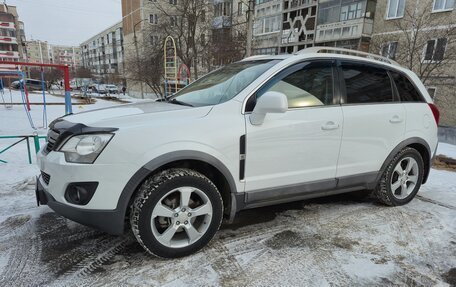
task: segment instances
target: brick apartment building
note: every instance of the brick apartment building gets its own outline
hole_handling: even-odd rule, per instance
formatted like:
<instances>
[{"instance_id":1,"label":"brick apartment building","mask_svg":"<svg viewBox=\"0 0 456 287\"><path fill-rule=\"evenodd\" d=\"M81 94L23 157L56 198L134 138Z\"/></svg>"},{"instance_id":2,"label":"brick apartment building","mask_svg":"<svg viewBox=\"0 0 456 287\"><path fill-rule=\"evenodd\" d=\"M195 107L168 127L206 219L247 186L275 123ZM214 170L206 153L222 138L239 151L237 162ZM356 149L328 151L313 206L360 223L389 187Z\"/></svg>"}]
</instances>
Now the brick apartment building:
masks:
<instances>
[{"instance_id":1,"label":"brick apartment building","mask_svg":"<svg viewBox=\"0 0 456 287\"><path fill-rule=\"evenodd\" d=\"M0 59L10 61L21 61L25 60L25 56L24 41L25 43L24 23L19 20L19 16L16 8L17 7L5 4L0 4ZM13 65L0 65L0 70L14 70L17 68Z\"/></svg>"}]
</instances>

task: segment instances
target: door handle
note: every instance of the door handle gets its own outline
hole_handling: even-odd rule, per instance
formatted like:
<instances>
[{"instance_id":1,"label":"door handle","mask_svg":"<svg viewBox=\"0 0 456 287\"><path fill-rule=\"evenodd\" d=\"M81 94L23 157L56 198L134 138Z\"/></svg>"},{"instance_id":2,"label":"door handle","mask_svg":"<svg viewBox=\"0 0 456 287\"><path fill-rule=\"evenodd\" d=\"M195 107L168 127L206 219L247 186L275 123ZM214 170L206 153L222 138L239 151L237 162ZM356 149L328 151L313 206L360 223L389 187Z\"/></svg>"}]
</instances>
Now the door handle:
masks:
<instances>
[{"instance_id":1,"label":"door handle","mask_svg":"<svg viewBox=\"0 0 456 287\"><path fill-rule=\"evenodd\" d=\"M402 118L397 115L395 115L389 120L391 124L392 123L400 123L404 120Z\"/></svg>"},{"instance_id":2,"label":"door handle","mask_svg":"<svg viewBox=\"0 0 456 287\"><path fill-rule=\"evenodd\" d=\"M321 129L326 131L338 129L339 128L339 124L335 123L331 121L326 123L321 126Z\"/></svg>"}]
</instances>

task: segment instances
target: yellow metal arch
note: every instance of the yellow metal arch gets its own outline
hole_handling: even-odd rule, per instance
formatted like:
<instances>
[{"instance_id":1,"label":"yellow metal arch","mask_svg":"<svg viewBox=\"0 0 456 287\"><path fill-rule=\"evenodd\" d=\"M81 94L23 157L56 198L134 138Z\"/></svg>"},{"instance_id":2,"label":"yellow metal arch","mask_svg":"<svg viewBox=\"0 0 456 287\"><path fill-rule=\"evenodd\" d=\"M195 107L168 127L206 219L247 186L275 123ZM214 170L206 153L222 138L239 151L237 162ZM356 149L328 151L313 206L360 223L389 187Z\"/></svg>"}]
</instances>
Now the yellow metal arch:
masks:
<instances>
[{"instance_id":1,"label":"yellow metal arch","mask_svg":"<svg viewBox=\"0 0 456 287\"><path fill-rule=\"evenodd\" d=\"M178 81L177 77L178 71L177 63L176 46L175 42L172 36L167 36L164 42L164 61L165 79L171 91L171 85L172 85L171 81L174 81L175 88L175 92L177 92L178 88ZM166 85L165 88L167 88Z\"/></svg>"}]
</instances>

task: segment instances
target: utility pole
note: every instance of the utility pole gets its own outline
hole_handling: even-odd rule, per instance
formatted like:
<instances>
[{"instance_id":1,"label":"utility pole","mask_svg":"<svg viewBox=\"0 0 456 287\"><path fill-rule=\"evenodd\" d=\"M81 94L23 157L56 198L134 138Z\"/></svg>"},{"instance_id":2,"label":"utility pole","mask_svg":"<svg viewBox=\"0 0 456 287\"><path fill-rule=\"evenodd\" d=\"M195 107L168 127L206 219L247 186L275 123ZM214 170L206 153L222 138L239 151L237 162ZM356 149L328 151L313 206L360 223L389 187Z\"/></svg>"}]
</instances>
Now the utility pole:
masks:
<instances>
[{"instance_id":1,"label":"utility pole","mask_svg":"<svg viewBox=\"0 0 456 287\"><path fill-rule=\"evenodd\" d=\"M136 61L139 66L140 72L141 75L142 73L141 63L139 63L139 52L137 39L136 32L136 26L141 23L147 19L143 19L135 24L133 28L134 36L134 41L136 56ZM143 83L141 80L140 84L141 90L141 98L144 99L144 92Z\"/></svg>"},{"instance_id":2,"label":"utility pole","mask_svg":"<svg viewBox=\"0 0 456 287\"><path fill-rule=\"evenodd\" d=\"M253 31L254 11L255 0L248 0L247 20L247 34L246 53L246 57L247 57L251 56L252 44Z\"/></svg>"}]
</instances>

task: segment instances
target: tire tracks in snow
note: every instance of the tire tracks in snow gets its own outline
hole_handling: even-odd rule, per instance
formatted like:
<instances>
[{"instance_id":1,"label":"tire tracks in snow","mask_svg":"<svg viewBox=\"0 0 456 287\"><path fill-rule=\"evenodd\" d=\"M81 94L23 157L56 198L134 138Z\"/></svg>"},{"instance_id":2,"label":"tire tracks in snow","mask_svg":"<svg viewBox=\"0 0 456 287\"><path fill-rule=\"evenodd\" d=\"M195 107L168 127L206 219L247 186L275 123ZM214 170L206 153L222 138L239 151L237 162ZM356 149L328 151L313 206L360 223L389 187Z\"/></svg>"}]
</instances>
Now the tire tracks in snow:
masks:
<instances>
[{"instance_id":1,"label":"tire tracks in snow","mask_svg":"<svg viewBox=\"0 0 456 287\"><path fill-rule=\"evenodd\" d=\"M416 198L420 199L422 201L433 204L438 205L442 207L448 208L449 209L456 210L456 207L445 203L443 203L439 201L434 200L420 195L416 195Z\"/></svg>"}]
</instances>

